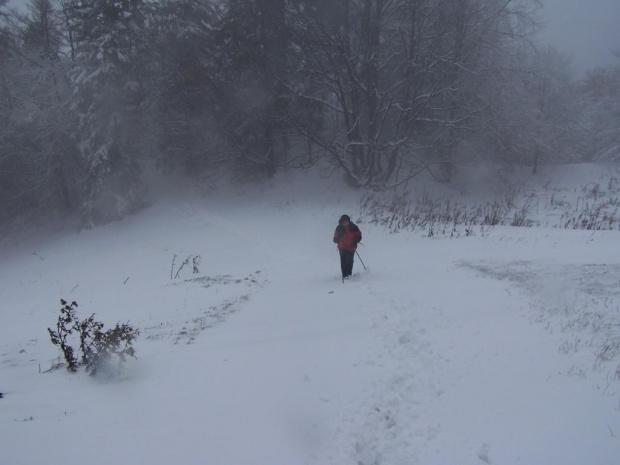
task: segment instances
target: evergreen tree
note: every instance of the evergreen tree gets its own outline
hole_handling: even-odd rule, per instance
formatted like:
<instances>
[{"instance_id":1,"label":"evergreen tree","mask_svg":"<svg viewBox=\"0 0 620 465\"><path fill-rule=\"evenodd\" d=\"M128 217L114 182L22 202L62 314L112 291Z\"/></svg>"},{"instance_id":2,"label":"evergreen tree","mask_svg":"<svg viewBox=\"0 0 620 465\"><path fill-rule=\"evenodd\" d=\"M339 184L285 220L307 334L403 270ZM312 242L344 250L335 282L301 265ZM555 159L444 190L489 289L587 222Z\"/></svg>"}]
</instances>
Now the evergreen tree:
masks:
<instances>
[{"instance_id":1,"label":"evergreen tree","mask_svg":"<svg viewBox=\"0 0 620 465\"><path fill-rule=\"evenodd\" d=\"M263 168L266 174L273 175L278 167L286 163L288 143L283 115L286 108L286 90L283 84L287 81L290 40L289 28L286 21L286 4L284 0L230 0L227 4L217 31L217 41L221 51L218 57L219 75L220 81L214 94L215 102L221 113L224 124L220 126L228 142L245 161Z\"/></svg>"},{"instance_id":2,"label":"evergreen tree","mask_svg":"<svg viewBox=\"0 0 620 465\"><path fill-rule=\"evenodd\" d=\"M138 110L143 95L138 57L142 39L143 21L142 0L76 0L68 6L77 51L75 65L70 74L74 92L70 107L77 117L78 125L75 136L81 153L84 178L82 211L86 225L117 219L141 205L142 200L135 137L135 132L139 131Z\"/></svg>"},{"instance_id":3,"label":"evergreen tree","mask_svg":"<svg viewBox=\"0 0 620 465\"><path fill-rule=\"evenodd\" d=\"M148 63L144 68L149 70L145 83L144 116L148 122L152 143L149 152L156 155L158 163L168 171L180 166L188 173L199 173L211 166L214 159L222 158L220 153L221 147L214 122L217 111L213 103L214 83L218 80L216 68L212 65L216 54L213 36L213 29L219 15L219 9L210 0L170 0L148 7L147 19L150 35L150 44L143 54Z\"/></svg>"}]
</instances>

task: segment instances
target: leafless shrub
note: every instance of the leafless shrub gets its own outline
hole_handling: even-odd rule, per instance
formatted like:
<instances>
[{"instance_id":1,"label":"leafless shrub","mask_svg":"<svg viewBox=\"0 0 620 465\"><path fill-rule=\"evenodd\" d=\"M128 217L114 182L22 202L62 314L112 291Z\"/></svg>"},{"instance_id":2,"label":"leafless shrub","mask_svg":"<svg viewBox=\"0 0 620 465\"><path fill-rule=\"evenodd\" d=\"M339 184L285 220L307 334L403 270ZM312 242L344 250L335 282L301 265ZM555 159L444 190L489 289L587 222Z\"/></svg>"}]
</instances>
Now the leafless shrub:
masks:
<instances>
[{"instance_id":1,"label":"leafless shrub","mask_svg":"<svg viewBox=\"0 0 620 465\"><path fill-rule=\"evenodd\" d=\"M516 208L517 204L517 200L521 193L522 189L520 186L510 185L506 190L504 194L504 203L509 209Z\"/></svg>"},{"instance_id":2,"label":"leafless shrub","mask_svg":"<svg viewBox=\"0 0 620 465\"><path fill-rule=\"evenodd\" d=\"M430 238L440 235L455 237L471 235L475 226L500 226L529 227L540 226L540 222L532 218L535 205L535 214L538 210L537 198L535 194L524 196L520 187L508 187L503 196L486 203L475 203L471 205L451 199L434 198L428 189L424 189L418 197L413 199L405 193L387 198L373 193L363 198L360 203L360 217L371 223L383 226L392 232L424 230ZM620 230L620 179L611 176L605 183L590 183L574 189L579 195L573 205L552 191L546 208L563 211L558 220L545 221L545 225L565 229L594 230ZM552 189L546 184L547 191Z\"/></svg>"},{"instance_id":3,"label":"leafless shrub","mask_svg":"<svg viewBox=\"0 0 620 465\"><path fill-rule=\"evenodd\" d=\"M566 209L570 208L570 203L565 200L557 198L555 193L554 191L551 195L549 202L551 207L557 209Z\"/></svg>"},{"instance_id":4,"label":"leafless shrub","mask_svg":"<svg viewBox=\"0 0 620 465\"><path fill-rule=\"evenodd\" d=\"M171 279L177 279L184 267L189 265L190 261L192 264L192 270L193 274L200 274L199 267L201 261L201 255L189 255L181 264L177 270L174 274L176 260L177 256L175 253L173 256L171 268Z\"/></svg>"},{"instance_id":5,"label":"leafless shrub","mask_svg":"<svg viewBox=\"0 0 620 465\"><path fill-rule=\"evenodd\" d=\"M92 377L99 372L104 371L111 374L112 363L117 363L120 368L128 356L135 357L135 351L133 347L133 343L139 334L138 330L127 323L121 324L117 322L116 327L103 331L104 324L95 320L93 314L88 319L80 321L76 314L77 304L74 300L71 304L61 299L61 314L58 319L56 330L48 329L52 344L60 346L67 364L67 370L74 372L83 365ZM82 354L82 360L78 362L77 352L71 344L70 339L75 333L79 338L79 349Z\"/></svg>"},{"instance_id":6,"label":"leafless shrub","mask_svg":"<svg viewBox=\"0 0 620 465\"><path fill-rule=\"evenodd\" d=\"M530 195L522 206L516 209L511 225L515 227L531 227L535 224L532 220L528 219L529 212L534 199L534 195Z\"/></svg>"},{"instance_id":7,"label":"leafless shrub","mask_svg":"<svg viewBox=\"0 0 620 465\"><path fill-rule=\"evenodd\" d=\"M609 203L596 203L590 204L586 202L583 206L582 210L577 214L571 215L566 213L562 215L561 222L562 228L567 229L594 230L617 230L619 227L618 209L616 207L613 211L609 211Z\"/></svg>"},{"instance_id":8,"label":"leafless shrub","mask_svg":"<svg viewBox=\"0 0 620 465\"><path fill-rule=\"evenodd\" d=\"M614 340L608 341L601 345L597 353L597 361L602 362L606 362L614 360L620 353L620 339L616 339Z\"/></svg>"},{"instance_id":9,"label":"leafless shrub","mask_svg":"<svg viewBox=\"0 0 620 465\"><path fill-rule=\"evenodd\" d=\"M511 210L507 201L496 200L485 204L475 204L469 208L466 204L449 199L433 199L426 190L416 201L410 200L406 194L396 195L386 200L371 193L360 201L360 217L372 224L383 226L393 233L404 231L413 232L417 230L425 230L427 237L444 236L457 237L474 235L473 231L475 226L490 227L507 224L507 218ZM518 210L522 216L520 223L513 225L530 226L535 223L525 217L529 210L529 203Z\"/></svg>"}]
</instances>

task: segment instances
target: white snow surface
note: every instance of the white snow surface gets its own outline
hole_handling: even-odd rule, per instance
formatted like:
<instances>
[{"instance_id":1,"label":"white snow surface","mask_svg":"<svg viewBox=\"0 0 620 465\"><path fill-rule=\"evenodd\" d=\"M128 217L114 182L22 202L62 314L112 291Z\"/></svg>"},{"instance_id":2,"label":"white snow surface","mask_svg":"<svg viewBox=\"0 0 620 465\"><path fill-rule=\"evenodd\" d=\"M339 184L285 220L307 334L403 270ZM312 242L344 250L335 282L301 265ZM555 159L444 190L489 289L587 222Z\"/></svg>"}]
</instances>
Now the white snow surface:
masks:
<instances>
[{"instance_id":1,"label":"white snow surface","mask_svg":"<svg viewBox=\"0 0 620 465\"><path fill-rule=\"evenodd\" d=\"M620 461L620 233L616 231L581 231L544 227L554 212L537 207L541 228L496 227L469 237L428 236L422 231L389 234L383 227L364 221L359 202L362 192L348 189L337 180L291 173L262 188L218 189L204 196L168 196L123 221L80 232L58 232L39 237L5 238L0 244L0 393L0 465L138 464L293 465L299 464L404 465L526 464L531 465L617 465ZM61 354L46 333L59 316L60 300L77 301L80 317L95 316L108 327L128 321L142 332L135 344L137 354L118 375L90 377L85 371L48 370ZM550 169L520 185L543 198L552 191L576 203L584 188L618 175L616 167L587 165ZM342 284L332 235L338 219L345 212L359 225L365 238L358 251L367 268L356 258L353 278ZM200 254L199 273L192 273L191 262L174 278L183 259Z\"/></svg>"}]
</instances>

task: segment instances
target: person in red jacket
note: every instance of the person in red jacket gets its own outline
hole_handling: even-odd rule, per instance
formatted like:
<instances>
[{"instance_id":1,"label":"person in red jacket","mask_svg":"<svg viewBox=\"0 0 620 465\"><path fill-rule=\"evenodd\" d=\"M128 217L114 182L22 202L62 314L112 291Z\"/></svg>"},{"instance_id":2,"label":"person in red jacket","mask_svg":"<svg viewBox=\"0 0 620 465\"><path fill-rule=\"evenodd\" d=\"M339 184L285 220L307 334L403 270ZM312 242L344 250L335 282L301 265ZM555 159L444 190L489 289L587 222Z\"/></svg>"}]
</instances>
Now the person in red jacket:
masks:
<instances>
[{"instance_id":1,"label":"person in red jacket","mask_svg":"<svg viewBox=\"0 0 620 465\"><path fill-rule=\"evenodd\" d=\"M362 241L362 234L358 226L351 222L349 215L342 215L335 230L333 238L333 242L337 244L340 255L341 267L342 275L343 279L348 278L352 275L354 256L357 248L357 244Z\"/></svg>"}]
</instances>

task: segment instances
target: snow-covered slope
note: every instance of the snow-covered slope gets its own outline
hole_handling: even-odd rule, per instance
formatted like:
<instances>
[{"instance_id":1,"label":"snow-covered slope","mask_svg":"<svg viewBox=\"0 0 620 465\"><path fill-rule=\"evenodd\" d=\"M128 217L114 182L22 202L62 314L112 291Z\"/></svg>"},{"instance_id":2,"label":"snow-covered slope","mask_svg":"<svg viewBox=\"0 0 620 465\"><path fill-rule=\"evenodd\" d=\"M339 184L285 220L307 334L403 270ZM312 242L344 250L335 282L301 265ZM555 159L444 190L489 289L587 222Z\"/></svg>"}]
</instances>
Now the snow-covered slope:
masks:
<instances>
[{"instance_id":1,"label":"snow-covered slope","mask_svg":"<svg viewBox=\"0 0 620 465\"><path fill-rule=\"evenodd\" d=\"M359 222L365 238L359 252L368 270L356 260L353 279L342 285L332 232L341 213L360 218L359 194L328 180L296 175L261 190L213 192L206 198L160 202L133 217L92 230L32 240L5 240L0 246L0 393L0 463L9 465L46 463L255 464L574 464L616 465L620 456L620 258L617 231L581 231L545 228L496 227L467 238L429 237L423 232L390 234L381 226ZM138 359L129 361L122 375L106 378L49 369L61 353L50 343L47 328L55 325L61 298L78 301L80 316L93 314L107 325L128 321L142 331L136 345ZM516 181L526 194L542 199L533 213L542 226L555 209L571 207L597 183L612 188L610 167L586 166L541 173L534 182ZM200 255L197 274L190 263L178 271L183 260Z\"/></svg>"}]
</instances>

